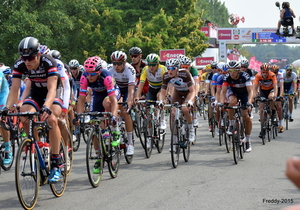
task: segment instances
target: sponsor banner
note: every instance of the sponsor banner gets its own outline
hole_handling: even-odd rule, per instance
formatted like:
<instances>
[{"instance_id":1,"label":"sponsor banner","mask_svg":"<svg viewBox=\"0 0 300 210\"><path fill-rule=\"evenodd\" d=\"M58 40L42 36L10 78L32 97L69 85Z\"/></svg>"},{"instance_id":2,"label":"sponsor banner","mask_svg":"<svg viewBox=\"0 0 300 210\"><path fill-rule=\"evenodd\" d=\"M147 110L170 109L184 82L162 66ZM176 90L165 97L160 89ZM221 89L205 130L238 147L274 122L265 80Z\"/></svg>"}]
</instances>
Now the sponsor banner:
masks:
<instances>
[{"instance_id":1,"label":"sponsor banner","mask_svg":"<svg viewBox=\"0 0 300 210\"><path fill-rule=\"evenodd\" d=\"M232 30L218 30L218 40L231 40L232 38Z\"/></svg>"},{"instance_id":2,"label":"sponsor banner","mask_svg":"<svg viewBox=\"0 0 300 210\"><path fill-rule=\"evenodd\" d=\"M214 57L197 57L196 56L195 61L196 66L208 65L209 64L214 61Z\"/></svg>"},{"instance_id":3,"label":"sponsor banner","mask_svg":"<svg viewBox=\"0 0 300 210\"><path fill-rule=\"evenodd\" d=\"M164 62L165 61L172 58L176 58L180 55L185 55L185 49L170 49L166 50L160 50L160 60Z\"/></svg>"},{"instance_id":4,"label":"sponsor banner","mask_svg":"<svg viewBox=\"0 0 300 210\"><path fill-rule=\"evenodd\" d=\"M201 27L201 31L205 34L206 37L210 37L210 28L208 27Z\"/></svg>"}]
</instances>

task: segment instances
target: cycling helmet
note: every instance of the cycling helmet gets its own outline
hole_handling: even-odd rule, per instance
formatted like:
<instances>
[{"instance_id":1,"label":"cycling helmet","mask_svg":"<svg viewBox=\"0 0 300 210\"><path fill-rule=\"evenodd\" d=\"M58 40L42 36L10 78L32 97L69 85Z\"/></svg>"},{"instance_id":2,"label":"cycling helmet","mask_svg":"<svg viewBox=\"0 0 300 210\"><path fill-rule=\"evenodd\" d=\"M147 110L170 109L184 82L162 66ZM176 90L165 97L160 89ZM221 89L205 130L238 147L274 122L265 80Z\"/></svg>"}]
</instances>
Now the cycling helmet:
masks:
<instances>
[{"instance_id":1,"label":"cycling helmet","mask_svg":"<svg viewBox=\"0 0 300 210\"><path fill-rule=\"evenodd\" d=\"M207 70L211 70L212 68L211 69L211 64L207 64L209 65L206 65L205 69Z\"/></svg>"},{"instance_id":2,"label":"cycling helmet","mask_svg":"<svg viewBox=\"0 0 300 210\"><path fill-rule=\"evenodd\" d=\"M74 59L69 62L69 66L72 68L79 67L79 62L75 59Z\"/></svg>"},{"instance_id":3,"label":"cycling helmet","mask_svg":"<svg viewBox=\"0 0 300 210\"><path fill-rule=\"evenodd\" d=\"M285 9L285 8L289 8L290 6L289 2L283 2L282 4L282 8Z\"/></svg>"},{"instance_id":4,"label":"cycling helmet","mask_svg":"<svg viewBox=\"0 0 300 210\"><path fill-rule=\"evenodd\" d=\"M137 47L132 47L131 49L130 47L129 53L130 55L137 54L142 54L142 52L141 48Z\"/></svg>"},{"instance_id":5,"label":"cycling helmet","mask_svg":"<svg viewBox=\"0 0 300 210\"><path fill-rule=\"evenodd\" d=\"M227 67L229 69L239 69L241 65L239 61L233 60L232 60L228 62Z\"/></svg>"},{"instance_id":6,"label":"cycling helmet","mask_svg":"<svg viewBox=\"0 0 300 210\"><path fill-rule=\"evenodd\" d=\"M271 66L267 63L263 63L260 67L261 71L269 71L270 67Z\"/></svg>"},{"instance_id":7,"label":"cycling helmet","mask_svg":"<svg viewBox=\"0 0 300 210\"><path fill-rule=\"evenodd\" d=\"M101 69L107 69L108 64L107 63L106 61L102 60L101 61Z\"/></svg>"},{"instance_id":8,"label":"cycling helmet","mask_svg":"<svg viewBox=\"0 0 300 210\"><path fill-rule=\"evenodd\" d=\"M149 63L157 63L158 64L160 60L160 58L157 54L153 53L152 53L148 55L147 54L146 61Z\"/></svg>"},{"instance_id":9,"label":"cycling helmet","mask_svg":"<svg viewBox=\"0 0 300 210\"><path fill-rule=\"evenodd\" d=\"M217 66L218 63L216 61L212 61L210 65L213 66Z\"/></svg>"},{"instance_id":10,"label":"cycling helmet","mask_svg":"<svg viewBox=\"0 0 300 210\"><path fill-rule=\"evenodd\" d=\"M192 61L189 57L185 56L182 57L177 59L179 60L180 64L185 65L189 65L193 62Z\"/></svg>"},{"instance_id":11,"label":"cycling helmet","mask_svg":"<svg viewBox=\"0 0 300 210\"><path fill-rule=\"evenodd\" d=\"M166 66L169 67L173 66L178 67L180 63L179 63L178 59L172 58L170 60L169 58L166 62Z\"/></svg>"},{"instance_id":12,"label":"cycling helmet","mask_svg":"<svg viewBox=\"0 0 300 210\"><path fill-rule=\"evenodd\" d=\"M271 68L273 71L279 71L279 66L277 65L272 65Z\"/></svg>"},{"instance_id":13,"label":"cycling helmet","mask_svg":"<svg viewBox=\"0 0 300 210\"><path fill-rule=\"evenodd\" d=\"M11 68L7 66L6 65L7 68L2 71L4 73L2 74L8 75L6 74L11 74Z\"/></svg>"},{"instance_id":14,"label":"cycling helmet","mask_svg":"<svg viewBox=\"0 0 300 210\"><path fill-rule=\"evenodd\" d=\"M57 59L60 59L61 57L61 55L59 51L55 50L51 50L49 53L49 56L50 54L53 58Z\"/></svg>"},{"instance_id":15,"label":"cycling helmet","mask_svg":"<svg viewBox=\"0 0 300 210\"><path fill-rule=\"evenodd\" d=\"M88 58L84 63L84 70L87 72L98 72L101 68L101 58L97 56L95 56Z\"/></svg>"},{"instance_id":16,"label":"cycling helmet","mask_svg":"<svg viewBox=\"0 0 300 210\"><path fill-rule=\"evenodd\" d=\"M243 59L240 63L242 64L240 65L247 66L248 68L249 64L249 61L247 59Z\"/></svg>"},{"instance_id":17,"label":"cycling helmet","mask_svg":"<svg viewBox=\"0 0 300 210\"><path fill-rule=\"evenodd\" d=\"M181 59L186 56L182 54L179 54L177 58L178 59L180 60Z\"/></svg>"},{"instance_id":18,"label":"cycling helmet","mask_svg":"<svg viewBox=\"0 0 300 210\"><path fill-rule=\"evenodd\" d=\"M39 43L38 39L37 39L33 37L27 37L23 39L22 39L18 47L18 51L21 56L31 56L36 55L39 51L40 47L40 43Z\"/></svg>"},{"instance_id":19,"label":"cycling helmet","mask_svg":"<svg viewBox=\"0 0 300 210\"><path fill-rule=\"evenodd\" d=\"M218 63L218 65L217 65L217 69L223 70L222 71L226 71L227 70L226 63L223 62ZM226 69L226 70L223 69ZM225 68L224 68L225 67Z\"/></svg>"},{"instance_id":20,"label":"cycling helmet","mask_svg":"<svg viewBox=\"0 0 300 210\"><path fill-rule=\"evenodd\" d=\"M288 70L293 70L295 68L290 64L286 66L285 69Z\"/></svg>"},{"instance_id":21,"label":"cycling helmet","mask_svg":"<svg viewBox=\"0 0 300 210\"><path fill-rule=\"evenodd\" d=\"M112 53L111 56L111 60L117 62L122 62L127 60L127 55L122 51L116 51Z\"/></svg>"},{"instance_id":22,"label":"cycling helmet","mask_svg":"<svg viewBox=\"0 0 300 210\"><path fill-rule=\"evenodd\" d=\"M50 50L46 45L40 45L40 50L38 51L42 54L47 54L51 51Z\"/></svg>"},{"instance_id":23,"label":"cycling helmet","mask_svg":"<svg viewBox=\"0 0 300 210\"><path fill-rule=\"evenodd\" d=\"M84 66L83 65L79 65L78 69L80 70L78 71L84 72Z\"/></svg>"}]
</instances>

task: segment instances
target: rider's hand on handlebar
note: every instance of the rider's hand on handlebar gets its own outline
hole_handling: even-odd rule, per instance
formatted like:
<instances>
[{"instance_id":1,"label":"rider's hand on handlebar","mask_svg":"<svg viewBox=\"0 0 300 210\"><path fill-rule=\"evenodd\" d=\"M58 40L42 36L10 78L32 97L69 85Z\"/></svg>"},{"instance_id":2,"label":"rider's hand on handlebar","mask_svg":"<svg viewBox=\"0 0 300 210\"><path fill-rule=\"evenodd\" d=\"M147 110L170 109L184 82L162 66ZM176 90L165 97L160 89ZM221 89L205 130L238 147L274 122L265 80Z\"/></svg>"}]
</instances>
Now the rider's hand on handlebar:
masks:
<instances>
[{"instance_id":1,"label":"rider's hand on handlebar","mask_svg":"<svg viewBox=\"0 0 300 210\"><path fill-rule=\"evenodd\" d=\"M157 104L157 105L160 109L163 108L164 104L164 103L161 99Z\"/></svg>"}]
</instances>

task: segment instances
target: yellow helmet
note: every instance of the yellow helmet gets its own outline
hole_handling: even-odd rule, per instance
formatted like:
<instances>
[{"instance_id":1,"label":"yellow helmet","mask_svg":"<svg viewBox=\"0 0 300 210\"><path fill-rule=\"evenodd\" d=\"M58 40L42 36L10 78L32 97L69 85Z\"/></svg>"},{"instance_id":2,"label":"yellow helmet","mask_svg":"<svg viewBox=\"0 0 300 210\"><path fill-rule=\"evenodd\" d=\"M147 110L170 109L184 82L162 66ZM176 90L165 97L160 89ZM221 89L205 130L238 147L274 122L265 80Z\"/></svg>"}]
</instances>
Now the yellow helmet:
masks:
<instances>
[{"instance_id":1,"label":"yellow helmet","mask_svg":"<svg viewBox=\"0 0 300 210\"><path fill-rule=\"evenodd\" d=\"M211 70L212 68L211 69L211 64L207 64L209 65L206 65L205 69L207 70Z\"/></svg>"}]
</instances>

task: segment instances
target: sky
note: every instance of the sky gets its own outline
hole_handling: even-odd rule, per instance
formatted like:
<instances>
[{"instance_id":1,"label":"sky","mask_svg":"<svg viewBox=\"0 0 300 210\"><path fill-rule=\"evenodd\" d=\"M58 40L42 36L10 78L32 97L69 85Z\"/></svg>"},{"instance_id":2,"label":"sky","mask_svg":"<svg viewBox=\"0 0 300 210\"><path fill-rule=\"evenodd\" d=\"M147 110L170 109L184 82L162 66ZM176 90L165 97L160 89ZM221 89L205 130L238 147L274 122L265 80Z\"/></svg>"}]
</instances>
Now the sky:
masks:
<instances>
[{"instance_id":1,"label":"sky","mask_svg":"<svg viewBox=\"0 0 300 210\"><path fill-rule=\"evenodd\" d=\"M226 6L230 14L236 14L240 16L246 18L244 23L240 22L238 25L239 28L262 28L266 27L271 28L277 28L277 23L279 19L280 10L275 5L276 1L272 0L219 0L221 3L225 2L225 6ZM284 0L290 2L290 8L292 8L297 18L294 19L294 26L300 25L299 21L300 11L300 0ZM283 1L279 1L281 6Z\"/></svg>"}]
</instances>

